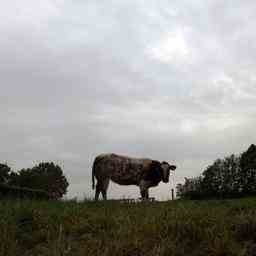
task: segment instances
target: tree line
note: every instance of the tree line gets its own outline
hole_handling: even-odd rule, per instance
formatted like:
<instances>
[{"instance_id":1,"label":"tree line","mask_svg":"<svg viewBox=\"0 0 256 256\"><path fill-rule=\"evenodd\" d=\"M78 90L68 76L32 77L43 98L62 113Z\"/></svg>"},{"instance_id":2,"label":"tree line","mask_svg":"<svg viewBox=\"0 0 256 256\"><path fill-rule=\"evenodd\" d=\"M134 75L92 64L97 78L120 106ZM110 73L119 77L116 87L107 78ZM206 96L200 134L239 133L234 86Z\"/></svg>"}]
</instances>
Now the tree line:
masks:
<instances>
[{"instance_id":1,"label":"tree line","mask_svg":"<svg viewBox=\"0 0 256 256\"><path fill-rule=\"evenodd\" d=\"M15 173L7 164L0 164L0 197L10 196L25 197L36 196L42 198L47 198L56 199L60 198L67 193L67 188L69 184L60 166L57 165L52 162L43 162L31 168L23 169Z\"/></svg>"},{"instance_id":2,"label":"tree line","mask_svg":"<svg viewBox=\"0 0 256 256\"><path fill-rule=\"evenodd\" d=\"M185 178L185 184L177 184L176 189L177 197L184 198L196 199L217 198L230 198L254 195L256 195L256 147L253 143L246 151L239 155L235 155L233 154L222 159L218 159L211 165L206 168L200 176L193 178L189 179Z\"/></svg>"}]
</instances>

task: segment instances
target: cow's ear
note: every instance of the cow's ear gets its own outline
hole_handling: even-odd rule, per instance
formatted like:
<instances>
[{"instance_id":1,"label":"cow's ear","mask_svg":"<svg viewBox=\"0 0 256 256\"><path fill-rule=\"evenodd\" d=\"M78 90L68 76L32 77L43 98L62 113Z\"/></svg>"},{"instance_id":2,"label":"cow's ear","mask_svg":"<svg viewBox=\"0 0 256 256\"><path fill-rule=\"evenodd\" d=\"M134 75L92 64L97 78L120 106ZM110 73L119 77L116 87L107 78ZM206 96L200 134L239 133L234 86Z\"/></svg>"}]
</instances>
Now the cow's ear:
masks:
<instances>
[{"instance_id":1,"label":"cow's ear","mask_svg":"<svg viewBox=\"0 0 256 256\"><path fill-rule=\"evenodd\" d=\"M174 165L170 165L170 169L174 171L177 167Z\"/></svg>"},{"instance_id":2,"label":"cow's ear","mask_svg":"<svg viewBox=\"0 0 256 256\"><path fill-rule=\"evenodd\" d=\"M162 178L162 170L160 162L156 161L152 161L150 165L149 165L147 170L146 171L145 176L145 180L149 180L155 182L160 182Z\"/></svg>"}]
</instances>

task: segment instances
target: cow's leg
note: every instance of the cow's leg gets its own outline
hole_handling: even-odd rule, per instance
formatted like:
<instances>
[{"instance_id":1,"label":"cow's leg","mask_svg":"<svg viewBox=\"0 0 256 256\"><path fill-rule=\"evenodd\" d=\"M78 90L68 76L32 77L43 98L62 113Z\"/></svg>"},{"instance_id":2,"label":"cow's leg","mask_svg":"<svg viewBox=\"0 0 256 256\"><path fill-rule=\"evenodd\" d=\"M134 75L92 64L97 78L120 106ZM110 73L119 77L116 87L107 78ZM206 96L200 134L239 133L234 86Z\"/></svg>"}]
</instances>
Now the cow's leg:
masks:
<instances>
[{"instance_id":1,"label":"cow's leg","mask_svg":"<svg viewBox=\"0 0 256 256\"><path fill-rule=\"evenodd\" d=\"M105 179L107 180L103 180L105 181L103 182L101 190L102 194L104 200L107 200L107 191L109 183L109 179Z\"/></svg>"},{"instance_id":2,"label":"cow's leg","mask_svg":"<svg viewBox=\"0 0 256 256\"><path fill-rule=\"evenodd\" d=\"M149 198L148 189L145 189L140 191L142 199L148 199Z\"/></svg>"},{"instance_id":3,"label":"cow's leg","mask_svg":"<svg viewBox=\"0 0 256 256\"><path fill-rule=\"evenodd\" d=\"M96 186L95 197L95 201L98 201L100 192L101 192L101 186L99 182L97 182Z\"/></svg>"},{"instance_id":4,"label":"cow's leg","mask_svg":"<svg viewBox=\"0 0 256 256\"><path fill-rule=\"evenodd\" d=\"M146 189L145 194L145 198L148 199L149 198L149 194L148 189Z\"/></svg>"},{"instance_id":5,"label":"cow's leg","mask_svg":"<svg viewBox=\"0 0 256 256\"><path fill-rule=\"evenodd\" d=\"M141 181L139 185L140 189L140 191L142 199L148 199L149 196L148 191L148 187L149 189L147 182L145 181Z\"/></svg>"}]
</instances>

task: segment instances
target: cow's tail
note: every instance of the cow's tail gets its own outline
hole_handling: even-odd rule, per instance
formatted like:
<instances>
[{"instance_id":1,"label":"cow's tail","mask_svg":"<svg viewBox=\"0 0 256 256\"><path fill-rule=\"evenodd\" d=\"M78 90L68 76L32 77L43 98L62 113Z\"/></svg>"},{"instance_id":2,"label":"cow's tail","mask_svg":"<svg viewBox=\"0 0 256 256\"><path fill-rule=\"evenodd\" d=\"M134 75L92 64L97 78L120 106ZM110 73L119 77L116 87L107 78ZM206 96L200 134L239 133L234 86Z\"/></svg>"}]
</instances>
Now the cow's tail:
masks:
<instances>
[{"instance_id":1,"label":"cow's tail","mask_svg":"<svg viewBox=\"0 0 256 256\"><path fill-rule=\"evenodd\" d=\"M95 175L95 171L98 160L97 158L96 158L93 163L92 170L92 189L96 188L95 187L95 180L94 179Z\"/></svg>"},{"instance_id":2,"label":"cow's tail","mask_svg":"<svg viewBox=\"0 0 256 256\"><path fill-rule=\"evenodd\" d=\"M94 191L95 187L95 179L94 178L95 174L96 162L96 158L93 164L92 171L92 188Z\"/></svg>"}]
</instances>

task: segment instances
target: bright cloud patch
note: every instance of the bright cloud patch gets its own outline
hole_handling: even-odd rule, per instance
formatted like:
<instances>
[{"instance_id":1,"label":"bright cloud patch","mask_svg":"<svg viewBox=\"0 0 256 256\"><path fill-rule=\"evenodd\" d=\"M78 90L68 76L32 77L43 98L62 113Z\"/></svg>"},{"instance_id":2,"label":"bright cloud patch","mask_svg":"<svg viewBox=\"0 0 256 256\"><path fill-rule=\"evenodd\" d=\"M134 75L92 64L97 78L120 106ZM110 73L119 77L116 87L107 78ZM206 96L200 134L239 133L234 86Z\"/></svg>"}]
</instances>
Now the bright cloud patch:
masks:
<instances>
[{"instance_id":1,"label":"bright cloud patch","mask_svg":"<svg viewBox=\"0 0 256 256\"><path fill-rule=\"evenodd\" d=\"M169 33L166 35L158 42L153 46L149 47L148 50L149 54L154 58L161 61L162 62L169 62L173 60L180 61L178 60L186 58L189 53L189 51L187 43L183 35L180 31L172 33Z\"/></svg>"}]
</instances>

